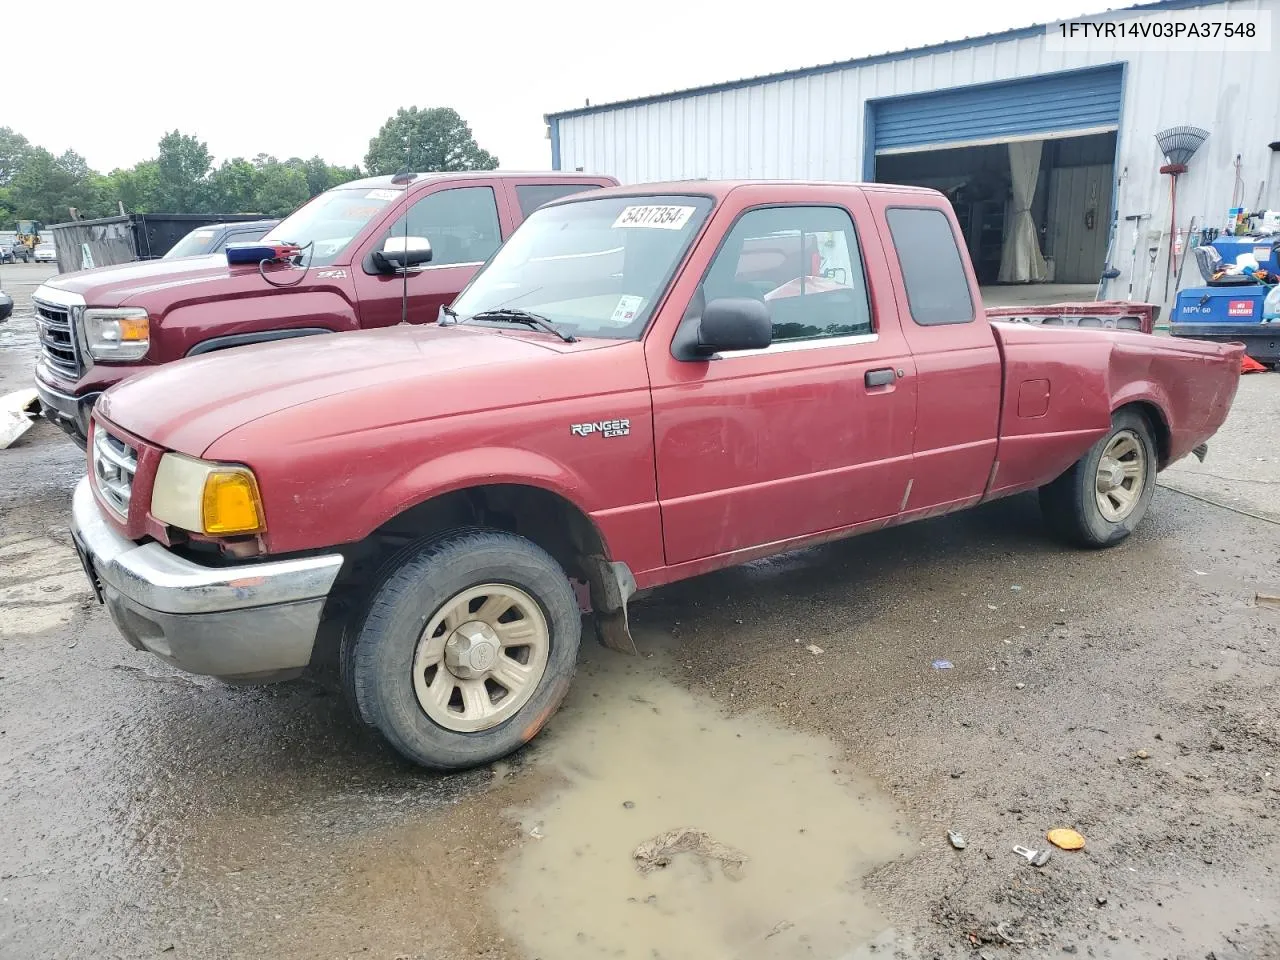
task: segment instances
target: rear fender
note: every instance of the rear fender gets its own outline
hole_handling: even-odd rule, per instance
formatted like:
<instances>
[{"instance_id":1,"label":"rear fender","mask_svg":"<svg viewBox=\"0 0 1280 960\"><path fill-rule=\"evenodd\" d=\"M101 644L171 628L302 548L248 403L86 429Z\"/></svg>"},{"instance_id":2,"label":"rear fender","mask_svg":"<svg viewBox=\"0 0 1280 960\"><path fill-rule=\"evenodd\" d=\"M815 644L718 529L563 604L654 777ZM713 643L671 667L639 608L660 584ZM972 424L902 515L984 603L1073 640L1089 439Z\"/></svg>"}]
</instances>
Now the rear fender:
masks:
<instances>
[{"instance_id":1,"label":"rear fender","mask_svg":"<svg viewBox=\"0 0 1280 960\"><path fill-rule=\"evenodd\" d=\"M1169 464L1170 452L1170 403L1165 389L1159 384L1150 380L1139 380L1125 384L1113 394L1111 406L1113 415L1123 407L1137 405L1151 421L1152 429L1157 443L1160 470Z\"/></svg>"}]
</instances>

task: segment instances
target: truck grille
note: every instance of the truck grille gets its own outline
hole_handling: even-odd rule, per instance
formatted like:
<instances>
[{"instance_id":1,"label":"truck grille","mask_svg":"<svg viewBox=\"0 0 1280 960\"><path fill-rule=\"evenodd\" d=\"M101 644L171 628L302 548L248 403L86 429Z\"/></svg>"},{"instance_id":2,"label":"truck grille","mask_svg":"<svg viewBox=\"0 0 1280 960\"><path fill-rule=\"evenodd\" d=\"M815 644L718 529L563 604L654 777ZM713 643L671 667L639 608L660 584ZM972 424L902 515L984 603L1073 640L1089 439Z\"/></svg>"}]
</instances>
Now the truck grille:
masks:
<instances>
[{"instance_id":1,"label":"truck grille","mask_svg":"<svg viewBox=\"0 0 1280 960\"><path fill-rule=\"evenodd\" d=\"M137 470L138 458L137 451L131 446L111 435L99 425L95 430L92 458L94 482L107 503L123 518L128 518L133 480Z\"/></svg>"},{"instance_id":2,"label":"truck grille","mask_svg":"<svg viewBox=\"0 0 1280 960\"><path fill-rule=\"evenodd\" d=\"M69 311L67 307L47 303L33 298L40 344L40 357L52 371L70 380L77 380L82 375L82 365Z\"/></svg>"}]
</instances>

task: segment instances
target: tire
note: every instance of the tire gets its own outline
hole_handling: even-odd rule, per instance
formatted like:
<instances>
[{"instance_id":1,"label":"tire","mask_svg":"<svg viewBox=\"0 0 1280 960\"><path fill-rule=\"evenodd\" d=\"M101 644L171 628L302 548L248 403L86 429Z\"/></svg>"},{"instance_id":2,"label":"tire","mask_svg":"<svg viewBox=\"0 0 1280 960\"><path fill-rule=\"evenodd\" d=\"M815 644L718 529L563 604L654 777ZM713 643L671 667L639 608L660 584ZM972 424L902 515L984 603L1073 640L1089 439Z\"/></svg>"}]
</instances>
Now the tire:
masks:
<instances>
[{"instance_id":1,"label":"tire","mask_svg":"<svg viewBox=\"0 0 1280 960\"><path fill-rule=\"evenodd\" d=\"M575 670L581 631L578 604L566 574L547 552L526 539L505 532L469 529L453 532L407 549L396 557L387 576L377 586L360 629L347 638L341 661L344 686L360 719L375 730L403 757L430 770L455 771L490 763L518 749L534 737L565 698Z\"/></svg>"},{"instance_id":2,"label":"tire","mask_svg":"<svg viewBox=\"0 0 1280 960\"><path fill-rule=\"evenodd\" d=\"M1111 430L1066 472L1039 491L1040 506L1047 526L1057 536L1074 545L1089 548L1103 548L1113 546L1125 540L1144 518L1154 493L1158 456L1152 428L1146 417L1135 409L1123 409L1114 414ZM1120 452L1124 453L1118 461L1108 455L1113 464L1118 463L1122 472L1118 475L1111 466L1111 476L1100 476L1104 455ZM1124 478L1120 487L1102 493L1099 486L1112 484L1120 475ZM1130 478L1133 468L1125 465L1136 463L1141 475Z\"/></svg>"}]
</instances>

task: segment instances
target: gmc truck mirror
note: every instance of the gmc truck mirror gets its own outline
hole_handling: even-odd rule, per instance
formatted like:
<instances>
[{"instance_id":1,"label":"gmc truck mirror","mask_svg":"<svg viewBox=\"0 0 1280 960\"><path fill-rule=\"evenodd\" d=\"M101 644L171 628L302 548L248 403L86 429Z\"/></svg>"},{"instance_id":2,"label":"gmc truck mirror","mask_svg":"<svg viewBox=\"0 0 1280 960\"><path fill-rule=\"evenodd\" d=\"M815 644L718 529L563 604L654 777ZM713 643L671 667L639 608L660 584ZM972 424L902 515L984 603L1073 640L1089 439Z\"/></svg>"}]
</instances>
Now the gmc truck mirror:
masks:
<instances>
[{"instance_id":1,"label":"gmc truck mirror","mask_svg":"<svg viewBox=\"0 0 1280 960\"><path fill-rule=\"evenodd\" d=\"M432 249L429 241L426 237L407 236L392 236L385 240L381 249L373 252L372 258L377 269L383 272L392 272L428 263L432 258Z\"/></svg>"}]
</instances>

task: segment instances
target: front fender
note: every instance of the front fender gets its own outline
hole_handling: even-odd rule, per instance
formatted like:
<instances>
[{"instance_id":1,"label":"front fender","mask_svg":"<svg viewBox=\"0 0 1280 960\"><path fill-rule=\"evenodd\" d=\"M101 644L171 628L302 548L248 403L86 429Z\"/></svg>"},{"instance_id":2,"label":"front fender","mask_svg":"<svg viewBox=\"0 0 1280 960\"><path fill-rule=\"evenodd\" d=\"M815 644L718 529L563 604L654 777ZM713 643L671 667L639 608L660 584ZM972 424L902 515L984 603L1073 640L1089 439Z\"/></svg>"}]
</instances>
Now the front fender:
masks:
<instances>
[{"instance_id":1,"label":"front fender","mask_svg":"<svg viewBox=\"0 0 1280 960\"><path fill-rule=\"evenodd\" d=\"M335 290L307 290L284 295L253 296L183 304L170 309L158 321L154 348L156 362L165 362L183 357L209 340L297 328L323 329L334 332L358 329L359 325L354 304Z\"/></svg>"},{"instance_id":2,"label":"front fender","mask_svg":"<svg viewBox=\"0 0 1280 960\"><path fill-rule=\"evenodd\" d=\"M488 446L449 453L410 468L384 487L362 512L358 525L366 536L399 514L431 499L463 489L488 485L511 484L540 488L563 498L590 518L593 505L600 502L596 492L584 478L564 465L542 454L519 448Z\"/></svg>"}]
</instances>

